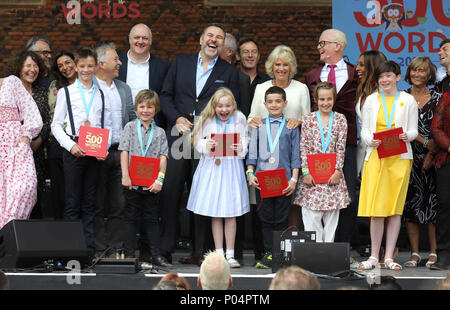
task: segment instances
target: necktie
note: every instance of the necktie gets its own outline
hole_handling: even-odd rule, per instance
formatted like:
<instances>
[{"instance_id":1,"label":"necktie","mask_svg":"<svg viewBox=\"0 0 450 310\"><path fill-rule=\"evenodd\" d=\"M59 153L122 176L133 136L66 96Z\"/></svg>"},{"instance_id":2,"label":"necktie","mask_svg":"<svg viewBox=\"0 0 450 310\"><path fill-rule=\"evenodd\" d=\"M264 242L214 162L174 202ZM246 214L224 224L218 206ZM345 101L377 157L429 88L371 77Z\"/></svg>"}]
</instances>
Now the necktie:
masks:
<instances>
[{"instance_id":1,"label":"necktie","mask_svg":"<svg viewBox=\"0 0 450 310\"><path fill-rule=\"evenodd\" d=\"M335 67L338 67L335 65L329 65L327 66L331 69L330 70L327 80L328 82L332 83L335 88L336 88L336 82Z\"/></svg>"}]
</instances>

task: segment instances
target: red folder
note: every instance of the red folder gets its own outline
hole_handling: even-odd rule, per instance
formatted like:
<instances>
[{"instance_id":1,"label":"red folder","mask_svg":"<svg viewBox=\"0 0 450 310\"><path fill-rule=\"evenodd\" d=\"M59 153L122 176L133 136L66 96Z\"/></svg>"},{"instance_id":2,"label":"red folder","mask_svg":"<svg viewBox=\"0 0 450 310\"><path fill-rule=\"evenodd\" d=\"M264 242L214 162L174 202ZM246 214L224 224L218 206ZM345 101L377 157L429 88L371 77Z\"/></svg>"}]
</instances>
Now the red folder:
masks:
<instances>
[{"instance_id":1,"label":"red folder","mask_svg":"<svg viewBox=\"0 0 450 310\"><path fill-rule=\"evenodd\" d=\"M105 158L107 154L107 150L109 135L109 130L100 128L85 126L80 126L78 144L85 152L85 156L91 156L96 157Z\"/></svg>"},{"instance_id":2,"label":"red folder","mask_svg":"<svg viewBox=\"0 0 450 310\"><path fill-rule=\"evenodd\" d=\"M266 198L271 197L282 196L283 195L282 191L288 186L285 170L283 167L278 169L262 171L257 171L256 174L260 188L261 188L260 194L261 198Z\"/></svg>"},{"instance_id":3,"label":"red folder","mask_svg":"<svg viewBox=\"0 0 450 310\"><path fill-rule=\"evenodd\" d=\"M129 171L129 175L132 183L132 185L140 186L149 187L154 183L157 178L159 173L160 163L160 158L152 158L137 156L132 155L130 159Z\"/></svg>"},{"instance_id":4,"label":"red folder","mask_svg":"<svg viewBox=\"0 0 450 310\"><path fill-rule=\"evenodd\" d=\"M328 181L335 171L336 161L336 153L326 153L324 154L315 154L307 155L308 167L310 173L314 180L315 184L324 183L328 183Z\"/></svg>"},{"instance_id":5,"label":"red folder","mask_svg":"<svg viewBox=\"0 0 450 310\"><path fill-rule=\"evenodd\" d=\"M403 133L402 127L392 129L378 132L374 133L373 137L376 140L381 140L382 142L377 149L378 154L379 158L383 158L405 153L407 152L406 143L399 138L399 135Z\"/></svg>"},{"instance_id":6,"label":"red folder","mask_svg":"<svg viewBox=\"0 0 450 310\"><path fill-rule=\"evenodd\" d=\"M222 134L212 133L211 135L211 139L216 141L219 144L217 146L211 149L210 156L212 157L235 156L239 155L237 154L239 153L231 149L232 144L236 144L239 143L239 137L240 139L239 133L228 133Z\"/></svg>"}]
</instances>

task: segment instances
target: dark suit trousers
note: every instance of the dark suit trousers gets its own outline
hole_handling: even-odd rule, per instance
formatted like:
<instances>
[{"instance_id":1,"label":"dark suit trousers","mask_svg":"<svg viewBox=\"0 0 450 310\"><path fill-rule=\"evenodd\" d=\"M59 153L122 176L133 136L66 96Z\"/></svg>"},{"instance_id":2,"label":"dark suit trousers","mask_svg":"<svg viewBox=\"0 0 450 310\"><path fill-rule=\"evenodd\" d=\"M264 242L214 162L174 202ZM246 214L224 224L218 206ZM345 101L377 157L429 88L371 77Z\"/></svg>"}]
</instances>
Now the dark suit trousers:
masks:
<instances>
[{"instance_id":1,"label":"dark suit trousers","mask_svg":"<svg viewBox=\"0 0 450 310\"><path fill-rule=\"evenodd\" d=\"M170 152L168 161L164 184L161 194L161 249L163 254L173 253L175 249L175 245L178 234L178 212L181 202L182 195L186 185L189 192L191 187L194 173L199 161L198 159L174 159ZM191 213L191 234L194 250L194 254L199 257L202 257L205 247L205 243L207 238L211 239L210 226L210 218Z\"/></svg>"},{"instance_id":2,"label":"dark suit trousers","mask_svg":"<svg viewBox=\"0 0 450 310\"><path fill-rule=\"evenodd\" d=\"M120 161L120 151L116 150L110 150L108 155L105 161L100 163L100 172L97 187L97 191L95 209L95 245L96 251L103 251L110 247L117 250L123 247L123 213L125 202L122 183L122 175Z\"/></svg>"},{"instance_id":3,"label":"dark suit trousers","mask_svg":"<svg viewBox=\"0 0 450 310\"><path fill-rule=\"evenodd\" d=\"M65 182L65 195L66 199L64 213L64 219L73 220L82 220L87 247L91 255L94 254L94 218L95 206L96 190L99 171L99 163L95 157L81 157L77 158L64 149L63 158Z\"/></svg>"},{"instance_id":4,"label":"dark suit trousers","mask_svg":"<svg viewBox=\"0 0 450 310\"><path fill-rule=\"evenodd\" d=\"M351 203L345 208L340 210L339 221L338 226L336 232L335 242L346 242L350 243L351 241L356 222L357 214L357 206L358 206L356 194L357 175L356 158L356 151L357 147L353 146L347 145L345 155L343 170L344 177L346 182L349 194L351 199Z\"/></svg>"},{"instance_id":5,"label":"dark suit trousers","mask_svg":"<svg viewBox=\"0 0 450 310\"><path fill-rule=\"evenodd\" d=\"M447 164L437 169L436 176L436 191L438 199L438 204L436 220L436 235L437 249L438 261L441 261L445 265L450 266L450 164Z\"/></svg>"}]
</instances>

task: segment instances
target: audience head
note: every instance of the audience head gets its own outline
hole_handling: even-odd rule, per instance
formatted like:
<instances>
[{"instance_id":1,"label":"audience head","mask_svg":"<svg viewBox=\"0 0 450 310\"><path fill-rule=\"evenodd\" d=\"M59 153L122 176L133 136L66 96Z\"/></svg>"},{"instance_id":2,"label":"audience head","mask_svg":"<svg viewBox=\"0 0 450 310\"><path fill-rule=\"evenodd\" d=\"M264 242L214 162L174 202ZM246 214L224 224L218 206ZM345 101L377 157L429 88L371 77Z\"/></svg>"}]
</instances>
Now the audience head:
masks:
<instances>
[{"instance_id":1,"label":"audience head","mask_svg":"<svg viewBox=\"0 0 450 310\"><path fill-rule=\"evenodd\" d=\"M278 45L270 54L265 64L266 73L272 78L278 79L287 78L292 79L297 72L297 61L294 53L292 49L285 45ZM286 69L288 72L280 72L281 69Z\"/></svg>"},{"instance_id":2,"label":"audience head","mask_svg":"<svg viewBox=\"0 0 450 310\"><path fill-rule=\"evenodd\" d=\"M40 57L35 52L31 51L22 51L18 56L15 62L13 70L13 74L20 78L23 82L32 85L37 85L41 81L44 76L46 69Z\"/></svg>"},{"instance_id":3,"label":"audience head","mask_svg":"<svg viewBox=\"0 0 450 310\"><path fill-rule=\"evenodd\" d=\"M420 56L415 58L414 58L408 67L405 76L405 81L411 85L421 86L424 85L434 85L436 78L436 68L428 56ZM413 78L410 78L412 74Z\"/></svg>"},{"instance_id":4,"label":"audience head","mask_svg":"<svg viewBox=\"0 0 450 310\"><path fill-rule=\"evenodd\" d=\"M191 290L191 287L189 283L185 278L181 277L179 277L177 273L173 272L171 272L162 278L158 283L153 289L154 290Z\"/></svg>"},{"instance_id":5,"label":"audience head","mask_svg":"<svg viewBox=\"0 0 450 310\"><path fill-rule=\"evenodd\" d=\"M444 39L440 44L440 48L438 53L440 62L440 64L448 70L450 69L450 38L446 38L448 39Z\"/></svg>"},{"instance_id":6,"label":"audience head","mask_svg":"<svg viewBox=\"0 0 450 310\"><path fill-rule=\"evenodd\" d=\"M328 29L323 31L319 39L317 46L318 52L319 50L320 59L322 62L330 64L335 64L343 58L343 54L347 44L346 36L342 31L335 29Z\"/></svg>"},{"instance_id":7,"label":"audience head","mask_svg":"<svg viewBox=\"0 0 450 310\"><path fill-rule=\"evenodd\" d=\"M56 88L59 89L65 86L67 86L74 82L77 76L75 60L75 57L73 53L69 51L63 50L56 55L54 61L53 65L52 70L56 79Z\"/></svg>"},{"instance_id":8,"label":"audience head","mask_svg":"<svg viewBox=\"0 0 450 310\"><path fill-rule=\"evenodd\" d=\"M230 267L228 263L223 254L215 252L210 252L205 255L205 258L200 268L200 274L197 280L197 284L204 290L227 290L232 284L232 280L230 271Z\"/></svg>"},{"instance_id":9,"label":"audience head","mask_svg":"<svg viewBox=\"0 0 450 310\"><path fill-rule=\"evenodd\" d=\"M224 44L221 50L220 55L221 58L231 64L233 64L234 63L236 59L235 59L237 48L237 42L235 38L232 34L226 32L225 37Z\"/></svg>"},{"instance_id":10,"label":"audience head","mask_svg":"<svg viewBox=\"0 0 450 310\"><path fill-rule=\"evenodd\" d=\"M450 290L450 276L449 274L446 278L438 281L437 290Z\"/></svg>"},{"instance_id":11,"label":"audience head","mask_svg":"<svg viewBox=\"0 0 450 310\"><path fill-rule=\"evenodd\" d=\"M7 277L3 271L1 269L0 271L0 290L9 290L10 288L9 281Z\"/></svg>"},{"instance_id":12,"label":"audience head","mask_svg":"<svg viewBox=\"0 0 450 310\"><path fill-rule=\"evenodd\" d=\"M207 58L211 60L215 58L220 55L222 47L223 47L225 38L225 34L226 32L221 24L214 23L205 27L200 38L201 53L202 57Z\"/></svg>"},{"instance_id":13,"label":"audience head","mask_svg":"<svg viewBox=\"0 0 450 310\"><path fill-rule=\"evenodd\" d=\"M116 51L116 47L113 43L105 44L100 45L96 50L98 61L98 68L97 72L102 78L107 79L111 79L119 77L119 69L122 64Z\"/></svg>"},{"instance_id":14,"label":"audience head","mask_svg":"<svg viewBox=\"0 0 450 310\"><path fill-rule=\"evenodd\" d=\"M132 55L137 56L145 57L149 54L152 43L152 33L150 28L146 25L142 23L134 25L131 29L129 33L129 41L130 51Z\"/></svg>"},{"instance_id":15,"label":"audience head","mask_svg":"<svg viewBox=\"0 0 450 310\"><path fill-rule=\"evenodd\" d=\"M309 271L303 269L297 266L291 266L284 268L280 269L270 283L269 290L320 290L320 284L316 276L312 275Z\"/></svg>"},{"instance_id":16,"label":"audience head","mask_svg":"<svg viewBox=\"0 0 450 310\"><path fill-rule=\"evenodd\" d=\"M52 60L52 51L50 47L50 42L47 38L39 36L32 36L27 42L24 49L28 51L33 51L39 55L43 61L44 64L47 70L51 70Z\"/></svg>"},{"instance_id":17,"label":"audience head","mask_svg":"<svg viewBox=\"0 0 450 310\"><path fill-rule=\"evenodd\" d=\"M237 60L240 61L240 65L247 70L257 70L257 68L260 58L259 48L257 42L252 39L248 38L240 39L238 51L236 55Z\"/></svg>"},{"instance_id":18,"label":"audience head","mask_svg":"<svg viewBox=\"0 0 450 310\"><path fill-rule=\"evenodd\" d=\"M369 290L402 290L402 288L397 282L395 277L391 276L381 276L378 281L369 285Z\"/></svg>"}]
</instances>

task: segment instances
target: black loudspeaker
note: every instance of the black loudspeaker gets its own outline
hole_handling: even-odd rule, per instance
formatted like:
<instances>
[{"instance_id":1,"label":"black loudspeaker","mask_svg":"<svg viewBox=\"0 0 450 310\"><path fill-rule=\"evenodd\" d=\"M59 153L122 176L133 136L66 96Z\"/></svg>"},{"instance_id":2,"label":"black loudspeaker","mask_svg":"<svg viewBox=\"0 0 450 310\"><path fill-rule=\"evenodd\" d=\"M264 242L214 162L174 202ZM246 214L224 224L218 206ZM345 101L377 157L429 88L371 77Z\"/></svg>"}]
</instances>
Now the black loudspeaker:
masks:
<instances>
[{"instance_id":1,"label":"black loudspeaker","mask_svg":"<svg viewBox=\"0 0 450 310\"><path fill-rule=\"evenodd\" d=\"M292 265L296 265L300 267L316 274L329 275L350 270L350 248L349 243L296 243L293 245L292 260Z\"/></svg>"},{"instance_id":2,"label":"black loudspeaker","mask_svg":"<svg viewBox=\"0 0 450 310\"><path fill-rule=\"evenodd\" d=\"M291 258L292 254L293 244L298 243L312 242L316 242L316 232L312 231L274 231L273 234L272 264L272 272L275 273L282 267L289 266L291 265Z\"/></svg>"},{"instance_id":3,"label":"black loudspeaker","mask_svg":"<svg viewBox=\"0 0 450 310\"><path fill-rule=\"evenodd\" d=\"M45 264L54 264L55 268L61 267L65 267L70 260L75 260L79 262L81 266L85 266L88 262L88 252L81 221L64 221L28 220L12 220L5 225L0 231L0 268L5 269L23 269L36 267Z\"/></svg>"}]
</instances>

